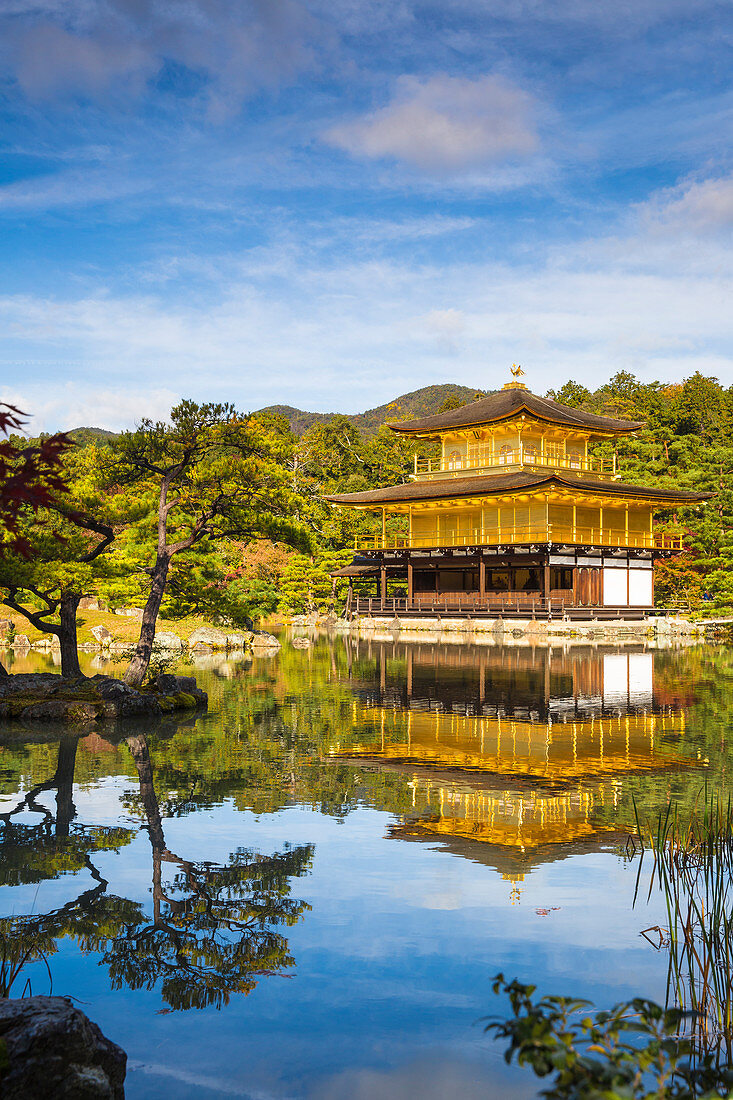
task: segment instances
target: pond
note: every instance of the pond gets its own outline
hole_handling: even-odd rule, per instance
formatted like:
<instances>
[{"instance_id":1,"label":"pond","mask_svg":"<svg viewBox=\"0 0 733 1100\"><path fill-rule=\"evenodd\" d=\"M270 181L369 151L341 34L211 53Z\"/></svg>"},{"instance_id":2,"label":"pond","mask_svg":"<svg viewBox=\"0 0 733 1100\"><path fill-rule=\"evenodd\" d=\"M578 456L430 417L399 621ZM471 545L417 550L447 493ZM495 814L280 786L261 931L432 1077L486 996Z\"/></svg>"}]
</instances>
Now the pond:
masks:
<instances>
[{"instance_id":1,"label":"pond","mask_svg":"<svg viewBox=\"0 0 733 1100\"><path fill-rule=\"evenodd\" d=\"M691 807L705 786L727 788L731 769L727 739L733 705L733 650L724 647L654 648L566 643L551 649L527 644L410 641L321 634L284 636L276 656L200 658L195 675L210 695L210 713L195 720L119 724L111 731L3 735L0 747L0 927L8 958L28 957L12 992L69 994L128 1054L128 1099L233 1097L272 1100L533 1096L538 1088L529 1071L505 1067L502 1049L484 1034L483 1018L507 1009L490 989L496 972L536 983L542 992L584 995L603 1007L636 994L665 999L666 958L640 933L665 920L661 898L642 889L634 905L639 861L627 839L636 812L651 818L670 803ZM14 672L50 668L50 656L16 660ZM99 656L86 659L85 671L122 672Z\"/></svg>"}]
</instances>

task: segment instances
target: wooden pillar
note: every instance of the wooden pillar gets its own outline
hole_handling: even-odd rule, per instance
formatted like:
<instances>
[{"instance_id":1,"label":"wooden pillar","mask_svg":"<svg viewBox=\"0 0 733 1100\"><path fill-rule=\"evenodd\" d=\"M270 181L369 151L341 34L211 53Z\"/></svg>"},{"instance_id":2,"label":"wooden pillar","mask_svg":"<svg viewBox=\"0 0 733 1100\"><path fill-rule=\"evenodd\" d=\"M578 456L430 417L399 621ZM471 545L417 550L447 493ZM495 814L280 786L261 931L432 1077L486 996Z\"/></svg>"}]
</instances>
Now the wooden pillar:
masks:
<instances>
[{"instance_id":1,"label":"wooden pillar","mask_svg":"<svg viewBox=\"0 0 733 1100\"><path fill-rule=\"evenodd\" d=\"M577 506L575 502L573 503L572 518L572 535L574 544L577 540Z\"/></svg>"},{"instance_id":2,"label":"wooden pillar","mask_svg":"<svg viewBox=\"0 0 733 1100\"><path fill-rule=\"evenodd\" d=\"M380 564L380 595L381 609L384 610L387 593L386 572L386 566L383 559Z\"/></svg>"},{"instance_id":3,"label":"wooden pillar","mask_svg":"<svg viewBox=\"0 0 733 1100\"><path fill-rule=\"evenodd\" d=\"M603 506L601 503L599 506L599 520L600 524L599 539L599 544L603 546Z\"/></svg>"},{"instance_id":4,"label":"wooden pillar","mask_svg":"<svg viewBox=\"0 0 733 1100\"><path fill-rule=\"evenodd\" d=\"M407 566L407 595L408 607L411 607L413 603L413 570L412 559L408 555Z\"/></svg>"},{"instance_id":5,"label":"wooden pillar","mask_svg":"<svg viewBox=\"0 0 733 1100\"><path fill-rule=\"evenodd\" d=\"M544 579L543 583L544 589L544 594L548 612L550 609L550 595L551 591L550 586L550 576L551 574L549 562L549 556L545 559L544 570Z\"/></svg>"},{"instance_id":6,"label":"wooden pillar","mask_svg":"<svg viewBox=\"0 0 733 1100\"><path fill-rule=\"evenodd\" d=\"M382 507L382 549L386 549L386 509Z\"/></svg>"},{"instance_id":7,"label":"wooden pillar","mask_svg":"<svg viewBox=\"0 0 733 1100\"><path fill-rule=\"evenodd\" d=\"M628 500L625 504L625 546L628 547L629 545L629 507Z\"/></svg>"},{"instance_id":8,"label":"wooden pillar","mask_svg":"<svg viewBox=\"0 0 733 1100\"><path fill-rule=\"evenodd\" d=\"M482 553L479 558L479 593L481 601L484 602L486 595L486 563Z\"/></svg>"}]
</instances>

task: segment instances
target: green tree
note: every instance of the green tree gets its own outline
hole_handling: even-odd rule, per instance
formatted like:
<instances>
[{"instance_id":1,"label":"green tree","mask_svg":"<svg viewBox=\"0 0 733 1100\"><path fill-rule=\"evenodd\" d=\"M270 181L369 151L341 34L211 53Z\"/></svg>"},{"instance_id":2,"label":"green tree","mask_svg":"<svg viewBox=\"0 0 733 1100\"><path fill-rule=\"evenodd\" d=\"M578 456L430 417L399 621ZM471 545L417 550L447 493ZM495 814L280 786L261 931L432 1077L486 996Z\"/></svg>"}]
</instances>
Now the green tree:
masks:
<instances>
[{"instance_id":1,"label":"green tree","mask_svg":"<svg viewBox=\"0 0 733 1100\"><path fill-rule=\"evenodd\" d=\"M27 508L17 517L16 532L22 538L25 550L8 545L0 558L0 600L43 632L55 635L60 641L62 676L80 677L77 643L77 610L82 595L94 593L100 580L110 568L108 554L117 532L126 521L127 499L115 491L110 479L110 465L102 461L95 447L70 451L65 457L63 491L55 490L48 495L46 504L36 509Z\"/></svg>"},{"instance_id":2,"label":"green tree","mask_svg":"<svg viewBox=\"0 0 733 1100\"><path fill-rule=\"evenodd\" d=\"M123 434L116 446L121 482L148 503L147 517L137 528L136 552L142 554L149 582L139 641L125 676L125 682L138 687L147 673L158 615L169 584L172 563L179 555L209 551L214 544L233 539L267 538L302 546L308 542L303 526L292 519L297 503L285 466L290 441L257 418L238 415L231 404L198 404L184 400L172 410L170 423L143 421L137 431Z\"/></svg>"}]
</instances>

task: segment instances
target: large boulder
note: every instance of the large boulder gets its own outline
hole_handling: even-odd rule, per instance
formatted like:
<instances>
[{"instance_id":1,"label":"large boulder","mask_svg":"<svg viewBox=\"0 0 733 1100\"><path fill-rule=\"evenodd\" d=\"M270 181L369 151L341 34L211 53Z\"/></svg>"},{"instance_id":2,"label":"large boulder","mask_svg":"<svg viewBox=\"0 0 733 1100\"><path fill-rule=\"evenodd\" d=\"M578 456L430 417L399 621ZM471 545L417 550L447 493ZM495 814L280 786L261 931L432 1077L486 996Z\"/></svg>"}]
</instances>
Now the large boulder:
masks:
<instances>
[{"instance_id":1,"label":"large boulder","mask_svg":"<svg viewBox=\"0 0 733 1100\"><path fill-rule=\"evenodd\" d=\"M0 1067L0 1092L4 1100L92 1100L124 1100L124 1084L127 1056L121 1048L106 1038L94 1023L66 997L33 996L28 998L0 1000Z\"/></svg>"},{"instance_id":2,"label":"large boulder","mask_svg":"<svg viewBox=\"0 0 733 1100\"><path fill-rule=\"evenodd\" d=\"M251 642L254 635L253 631L239 632L226 635L228 649L243 649Z\"/></svg>"},{"instance_id":3,"label":"large boulder","mask_svg":"<svg viewBox=\"0 0 733 1100\"><path fill-rule=\"evenodd\" d=\"M11 648L18 649L23 649L30 648L30 641L28 636L24 634L16 634L14 639L11 644Z\"/></svg>"},{"instance_id":4,"label":"large boulder","mask_svg":"<svg viewBox=\"0 0 733 1100\"><path fill-rule=\"evenodd\" d=\"M210 627L200 627L193 631L188 640L189 648L194 649L200 642L208 646L212 649L227 649L227 634L222 630Z\"/></svg>"},{"instance_id":5,"label":"large boulder","mask_svg":"<svg viewBox=\"0 0 733 1100\"><path fill-rule=\"evenodd\" d=\"M255 631L250 644L254 648L278 649L281 648L281 642L273 635L265 631Z\"/></svg>"},{"instance_id":6,"label":"large boulder","mask_svg":"<svg viewBox=\"0 0 733 1100\"><path fill-rule=\"evenodd\" d=\"M136 607L124 607L115 609L115 614L135 619L138 621L142 621L143 615L143 609Z\"/></svg>"},{"instance_id":7,"label":"large boulder","mask_svg":"<svg viewBox=\"0 0 733 1100\"><path fill-rule=\"evenodd\" d=\"M184 646L184 642L179 636L172 632L160 631L155 633L154 645L167 650L181 650Z\"/></svg>"},{"instance_id":8,"label":"large boulder","mask_svg":"<svg viewBox=\"0 0 733 1100\"><path fill-rule=\"evenodd\" d=\"M113 639L113 635L104 624L98 624L91 629L91 633L95 640L103 646L110 643Z\"/></svg>"},{"instance_id":9,"label":"large boulder","mask_svg":"<svg viewBox=\"0 0 733 1100\"><path fill-rule=\"evenodd\" d=\"M78 606L80 611L86 610L97 611L106 611L107 608L105 602L94 596L87 596L81 598Z\"/></svg>"}]
</instances>

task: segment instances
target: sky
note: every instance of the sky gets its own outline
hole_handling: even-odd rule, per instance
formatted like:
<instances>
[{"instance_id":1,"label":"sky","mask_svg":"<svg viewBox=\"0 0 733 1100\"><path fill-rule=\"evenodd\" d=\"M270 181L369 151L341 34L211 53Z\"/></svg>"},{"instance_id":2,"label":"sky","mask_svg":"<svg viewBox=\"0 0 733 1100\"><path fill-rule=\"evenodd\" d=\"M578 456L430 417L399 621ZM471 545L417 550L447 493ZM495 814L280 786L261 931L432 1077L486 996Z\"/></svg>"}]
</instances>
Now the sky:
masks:
<instances>
[{"instance_id":1,"label":"sky","mask_svg":"<svg viewBox=\"0 0 733 1100\"><path fill-rule=\"evenodd\" d=\"M147 416L162 419L179 398L232 402L244 412L275 403L322 411L360 412L420 386L450 381L485 389L502 385L512 362L522 363L529 387L541 393L572 378L594 388L622 369L648 380L680 381L697 370L733 385L732 0L295 0L0 0L0 240L0 398L28 411L34 431L92 425L120 430Z\"/></svg>"}]
</instances>

